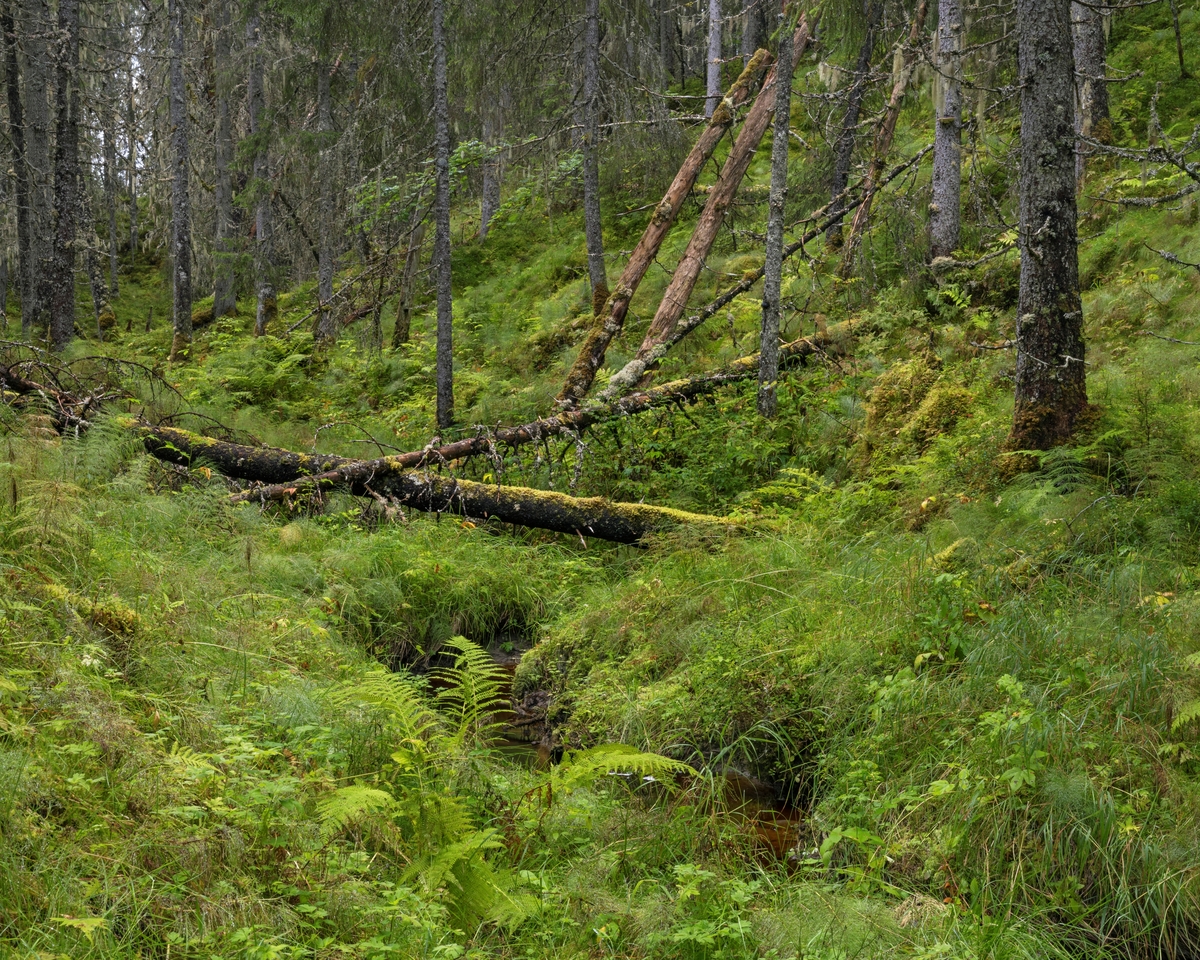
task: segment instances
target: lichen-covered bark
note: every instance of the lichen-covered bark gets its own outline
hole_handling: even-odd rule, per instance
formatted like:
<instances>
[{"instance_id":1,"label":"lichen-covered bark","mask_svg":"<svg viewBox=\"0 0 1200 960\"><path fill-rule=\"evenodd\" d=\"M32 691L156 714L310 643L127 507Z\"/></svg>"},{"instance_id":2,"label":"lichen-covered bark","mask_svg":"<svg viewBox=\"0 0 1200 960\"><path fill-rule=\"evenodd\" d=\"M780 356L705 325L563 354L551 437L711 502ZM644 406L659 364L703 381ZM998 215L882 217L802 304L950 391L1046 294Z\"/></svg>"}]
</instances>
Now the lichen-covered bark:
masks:
<instances>
[{"instance_id":1,"label":"lichen-covered bark","mask_svg":"<svg viewBox=\"0 0 1200 960\"><path fill-rule=\"evenodd\" d=\"M216 0L213 46L214 52L215 111L216 117L213 160L214 168L214 213L216 236L214 255L213 304L212 317L221 317L231 314L236 310L236 283L233 246L234 230L233 178L232 171L234 157L233 128L231 105L232 67L230 24L228 0Z\"/></svg>"},{"instance_id":2,"label":"lichen-covered bark","mask_svg":"<svg viewBox=\"0 0 1200 960\"><path fill-rule=\"evenodd\" d=\"M958 248L961 228L961 164L962 98L961 94L963 18L961 0L938 0L938 42L937 67L942 95L936 105L936 118L930 214L930 258L949 257Z\"/></svg>"},{"instance_id":3,"label":"lichen-covered bark","mask_svg":"<svg viewBox=\"0 0 1200 960\"><path fill-rule=\"evenodd\" d=\"M1022 93L1021 108L1020 213L1019 240L1021 267L1016 339L1017 353L1014 420L1008 443L1011 449L1045 449L1067 441L1086 406L1083 321L1078 272L1075 169L1074 76L1069 0L1018 0L1019 72Z\"/></svg>"},{"instance_id":4,"label":"lichen-covered bark","mask_svg":"<svg viewBox=\"0 0 1200 960\"><path fill-rule=\"evenodd\" d=\"M924 28L927 10L927 0L919 0L906 43L901 54L901 65L882 119L877 130L870 164L862 184L863 200L855 214L843 251L841 270L842 276L850 276L860 243L869 219L877 181L883 172L887 157L891 150L899 115L918 50L918 43Z\"/></svg>"},{"instance_id":5,"label":"lichen-covered bark","mask_svg":"<svg viewBox=\"0 0 1200 960\"><path fill-rule=\"evenodd\" d=\"M182 0L168 0L168 15L170 38L170 108L173 173L171 198L172 218L173 302L173 339L170 353L172 360L186 351L192 339L192 281L189 180L190 163L186 93L183 73L184 41L181 7Z\"/></svg>"},{"instance_id":6,"label":"lichen-covered bark","mask_svg":"<svg viewBox=\"0 0 1200 960\"><path fill-rule=\"evenodd\" d=\"M1112 138L1106 77L1106 42L1102 12L1089 3L1072 2L1071 9L1076 80L1076 131L1082 136L1106 142ZM1077 149L1076 172L1077 183L1083 182L1088 147L1080 142Z\"/></svg>"},{"instance_id":7,"label":"lichen-covered bark","mask_svg":"<svg viewBox=\"0 0 1200 960\"><path fill-rule=\"evenodd\" d=\"M579 403L587 394L604 359L608 345L621 330L632 298L672 226L681 207L715 148L735 119L734 108L746 100L772 61L766 50L759 50L729 91L679 170L663 198L656 207L642 237L632 253L615 289L584 343L557 399L560 404L571 405Z\"/></svg>"},{"instance_id":8,"label":"lichen-covered bark","mask_svg":"<svg viewBox=\"0 0 1200 960\"><path fill-rule=\"evenodd\" d=\"M50 279L53 275L51 262L54 243L54 228L52 214L53 193L49 93L52 83L52 68L47 39L54 31L48 0L20 0L21 45L25 55L23 91L26 144L26 169L30 183L29 212L31 279L28 302L23 304L23 327L47 326L50 295Z\"/></svg>"},{"instance_id":9,"label":"lichen-covered bark","mask_svg":"<svg viewBox=\"0 0 1200 960\"><path fill-rule=\"evenodd\" d=\"M325 59L317 62L318 123L321 136L319 159L319 219L318 292L319 304L315 328L315 339L319 342L336 339L339 327L333 314L331 303L333 294L335 219L334 199L333 136L331 80L332 66Z\"/></svg>"},{"instance_id":10,"label":"lichen-covered bark","mask_svg":"<svg viewBox=\"0 0 1200 960\"><path fill-rule=\"evenodd\" d=\"M254 334L259 337L265 334L277 315L273 238L272 191L268 148L266 142L266 111L259 14L256 6L247 21L247 42L249 61L249 71L247 95L249 111L251 136L254 141L253 173L257 195L255 233L255 265L257 300Z\"/></svg>"},{"instance_id":11,"label":"lichen-covered bark","mask_svg":"<svg viewBox=\"0 0 1200 960\"><path fill-rule=\"evenodd\" d=\"M708 0L708 39L706 65L706 90L707 96L705 108L705 117L710 119L720 100L720 82L722 43L722 21L720 0Z\"/></svg>"},{"instance_id":12,"label":"lichen-covered bark","mask_svg":"<svg viewBox=\"0 0 1200 960\"><path fill-rule=\"evenodd\" d=\"M74 337L76 303L75 294L75 271L79 193L79 146L80 96L78 86L79 42L79 0L59 0L56 61L56 103L57 113L54 176L54 245L51 258L50 341L54 350L62 350Z\"/></svg>"},{"instance_id":13,"label":"lichen-covered bark","mask_svg":"<svg viewBox=\"0 0 1200 960\"><path fill-rule=\"evenodd\" d=\"M644 361L668 337L686 308L688 300L703 268L727 211L750 164L774 112L774 97L766 93L774 90L774 73L767 78L764 89L747 115L719 177L706 199L705 206L691 238L637 353L636 360ZM806 18L802 16L793 41L797 58L803 54L809 41L809 28Z\"/></svg>"},{"instance_id":14,"label":"lichen-covered bark","mask_svg":"<svg viewBox=\"0 0 1200 960\"><path fill-rule=\"evenodd\" d=\"M31 241L30 214L30 183L26 156L24 114L20 91L20 77L17 30L13 9L16 0L9 0L0 7L0 29L3 33L9 135L14 176L14 189L18 250L18 287L20 292L22 311L22 336L29 338L32 328L32 306L35 299L35 264Z\"/></svg>"},{"instance_id":15,"label":"lichen-covered bark","mask_svg":"<svg viewBox=\"0 0 1200 960\"><path fill-rule=\"evenodd\" d=\"M444 22L445 0L433 0L435 159L435 231L433 263L436 274L437 321L436 326L436 421L440 429L452 425L454 412L453 377L453 315L451 262L449 157L450 153L449 113L447 87L447 60Z\"/></svg>"},{"instance_id":16,"label":"lichen-covered bark","mask_svg":"<svg viewBox=\"0 0 1200 960\"><path fill-rule=\"evenodd\" d=\"M787 30L781 30L775 77L775 96L772 159L765 256L757 404L759 415L773 419L777 408L776 381L778 377L779 355L780 305L785 208L789 151L791 97L794 61L792 39Z\"/></svg>"}]
</instances>

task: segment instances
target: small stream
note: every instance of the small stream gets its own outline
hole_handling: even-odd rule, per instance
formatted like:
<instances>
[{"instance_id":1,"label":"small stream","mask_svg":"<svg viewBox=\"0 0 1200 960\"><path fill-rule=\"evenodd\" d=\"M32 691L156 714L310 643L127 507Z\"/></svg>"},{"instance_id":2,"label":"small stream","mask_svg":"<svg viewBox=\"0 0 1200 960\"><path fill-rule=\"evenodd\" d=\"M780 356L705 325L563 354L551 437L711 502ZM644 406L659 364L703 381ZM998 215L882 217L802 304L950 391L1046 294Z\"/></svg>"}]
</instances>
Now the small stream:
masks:
<instances>
[{"instance_id":1,"label":"small stream","mask_svg":"<svg viewBox=\"0 0 1200 960\"><path fill-rule=\"evenodd\" d=\"M723 781L725 807L731 816L743 820L747 831L755 835L765 859L786 860L795 852L805 819L802 811L786 804L769 784L740 771L727 768L719 775ZM508 677L508 686L501 691L509 700L509 708L498 712L497 718L504 726L501 735L493 744L499 753L511 762L532 769L545 769L561 760L563 747L553 744L545 719L549 698L544 691L529 693L519 702L512 696L512 681L523 651L505 652L493 649L489 651Z\"/></svg>"}]
</instances>

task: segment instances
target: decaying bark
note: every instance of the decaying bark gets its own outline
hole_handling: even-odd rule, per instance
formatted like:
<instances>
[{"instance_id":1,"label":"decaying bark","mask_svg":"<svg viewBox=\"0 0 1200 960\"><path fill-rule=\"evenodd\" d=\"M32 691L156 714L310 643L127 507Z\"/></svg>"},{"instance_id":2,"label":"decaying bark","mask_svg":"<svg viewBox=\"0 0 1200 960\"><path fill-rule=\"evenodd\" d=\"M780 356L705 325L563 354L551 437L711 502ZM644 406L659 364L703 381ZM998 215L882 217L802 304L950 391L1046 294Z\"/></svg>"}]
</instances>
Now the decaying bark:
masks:
<instances>
[{"instance_id":1,"label":"decaying bark","mask_svg":"<svg viewBox=\"0 0 1200 960\"><path fill-rule=\"evenodd\" d=\"M852 222L849 235L844 246L841 273L848 277L852 270L857 251L869 218L878 178L883 174L885 164L893 142L900 111L918 51L918 42L923 32L927 9L927 0L919 0L917 10L901 55L901 66L893 87L883 118L876 132L872 159L862 185L864 196Z\"/></svg>"},{"instance_id":2,"label":"decaying bark","mask_svg":"<svg viewBox=\"0 0 1200 960\"><path fill-rule=\"evenodd\" d=\"M682 316L730 205L774 113L774 97L766 94L774 88L774 73L768 78L760 95L748 114L716 183L707 196L705 206L682 258L676 268L667 289L636 356L642 362L666 339ZM802 16L793 40L796 59L802 56L809 42L810 34L806 17Z\"/></svg>"},{"instance_id":3,"label":"decaying bark","mask_svg":"<svg viewBox=\"0 0 1200 960\"><path fill-rule=\"evenodd\" d=\"M702 169L735 119L734 108L746 100L772 61L767 50L759 50L729 91L679 170L663 198L657 206L643 235L633 252L608 302L584 343L557 399L560 404L571 405L579 403L588 392L604 359L608 345L621 330L631 300L674 222Z\"/></svg>"}]
</instances>

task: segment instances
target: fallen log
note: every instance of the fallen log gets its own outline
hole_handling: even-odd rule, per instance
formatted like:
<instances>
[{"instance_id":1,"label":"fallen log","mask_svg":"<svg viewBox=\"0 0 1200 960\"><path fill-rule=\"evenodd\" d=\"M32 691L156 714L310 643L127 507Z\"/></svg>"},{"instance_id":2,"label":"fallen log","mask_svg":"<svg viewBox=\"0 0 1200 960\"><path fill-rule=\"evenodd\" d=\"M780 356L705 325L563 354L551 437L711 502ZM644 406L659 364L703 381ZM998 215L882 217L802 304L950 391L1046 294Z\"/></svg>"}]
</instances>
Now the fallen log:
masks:
<instances>
[{"instance_id":1,"label":"fallen log","mask_svg":"<svg viewBox=\"0 0 1200 960\"><path fill-rule=\"evenodd\" d=\"M727 384L757 377L758 353L739 359L718 371L664 384L649 390L636 392L609 402L595 402L580 408L518 426L502 428L490 434L482 434L439 447L384 457L369 461L349 461L324 473L238 493L231 498L233 502L286 500L300 493L323 488L352 488L371 481L380 472L391 473L478 455L493 454L500 443L511 447L556 436L578 437L580 433L595 424L628 417L668 405L691 402ZM804 360L811 356L839 351L852 332L849 323L841 323L812 337L799 339L780 348L780 365Z\"/></svg>"},{"instance_id":2,"label":"fallen log","mask_svg":"<svg viewBox=\"0 0 1200 960\"><path fill-rule=\"evenodd\" d=\"M637 359L643 360L668 338L682 316L730 205L774 113L774 97L768 94L773 87L773 73L765 83L762 91L748 114L715 186L709 194L692 236L637 353ZM806 50L810 36L806 15L802 15L794 37L795 56L798 61Z\"/></svg>"},{"instance_id":3,"label":"fallen log","mask_svg":"<svg viewBox=\"0 0 1200 960\"><path fill-rule=\"evenodd\" d=\"M674 527L686 526L721 533L738 526L735 520L643 504L613 502L601 497L577 498L559 492L462 480L404 468L385 462L375 462L372 471L352 470L358 480L347 485L350 493L389 500L400 506L437 514L447 513L484 520L493 519L525 526L626 544L637 543L653 533ZM256 498L259 491L250 491L235 498L242 501Z\"/></svg>"},{"instance_id":4,"label":"fallen log","mask_svg":"<svg viewBox=\"0 0 1200 960\"><path fill-rule=\"evenodd\" d=\"M557 398L561 404L577 405L588 392L603 361L608 346L622 328L630 302L700 173L716 147L735 120L734 108L746 100L772 59L767 50L758 50L713 114L708 125L685 160L660 203L656 206L642 237L632 253L614 291L597 317Z\"/></svg>"}]
</instances>

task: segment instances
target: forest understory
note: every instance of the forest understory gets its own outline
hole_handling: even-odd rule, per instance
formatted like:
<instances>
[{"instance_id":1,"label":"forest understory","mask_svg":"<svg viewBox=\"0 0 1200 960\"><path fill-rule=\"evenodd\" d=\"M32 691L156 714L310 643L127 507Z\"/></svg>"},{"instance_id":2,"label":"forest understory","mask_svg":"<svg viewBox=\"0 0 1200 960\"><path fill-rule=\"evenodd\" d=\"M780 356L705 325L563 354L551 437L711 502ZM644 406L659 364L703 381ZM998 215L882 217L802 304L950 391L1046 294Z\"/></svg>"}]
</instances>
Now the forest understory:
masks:
<instances>
[{"instance_id":1,"label":"forest understory","mask_svg":"<svg viewBox=\"0 0 1200 960\"><path fill-rule=\"evenodd\" d=\"M1200 10L1181 2L1103 7L1104 124L1065 126L1071 156L1053 168L1054 114L1029 136L1040 83L1020 22L1050 0L971 6L956 41L942 31L957 2L790 6L778 22L744 3L583 3L568 12L442 0L344 10L317 1L202 5L54 4L56 46L25 25L52 5L0 2L9 150L70 152L69 116L80 116L70 244L37 236L38 184L33 153L4 175L0 397L0 958L574 958L836 960L1186 960L1200 956L1200 79ZM950 110L961 125L961 223L944 251L942 147ZM69 279L51 299L17 257L44 240ZM68 70L71 9L84 47ZM1057 322L1056 364L1036 359ZM28 94L42 69L57 98ZM1082 60L1076 109L1091 109Z\"/></svg>"}]
</instances>

